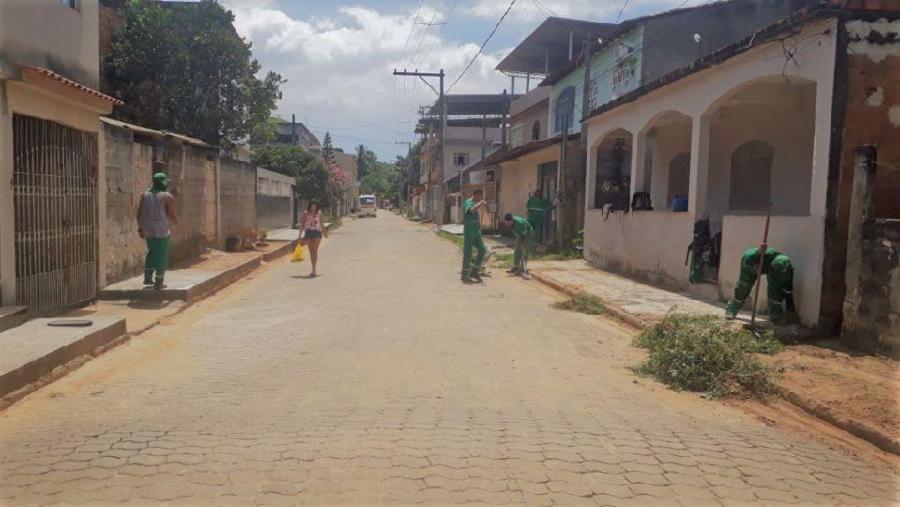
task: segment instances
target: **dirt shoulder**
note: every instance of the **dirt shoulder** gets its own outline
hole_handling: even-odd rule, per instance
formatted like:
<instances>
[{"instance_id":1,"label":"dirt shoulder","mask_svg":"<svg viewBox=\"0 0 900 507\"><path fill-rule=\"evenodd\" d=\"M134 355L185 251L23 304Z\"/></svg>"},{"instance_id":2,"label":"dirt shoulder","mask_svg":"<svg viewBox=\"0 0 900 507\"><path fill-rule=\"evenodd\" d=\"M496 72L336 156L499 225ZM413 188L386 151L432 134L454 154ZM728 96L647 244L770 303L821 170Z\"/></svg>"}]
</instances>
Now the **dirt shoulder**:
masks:
<instances>
[{"instance_id":1,"label":"dirt shoulder","mask_svg":"<svg viewBox=\"0 0 900 507\"><path fill-rule=\"evenodd\" d=\"M887 451L897 453L900 441L900 405L897 400L900 389L900 364L892 360L860 354L840 347L839 343L832 341L811 345L793 346L774 356L760 358L766 363L783 371L777 381L777 385L788 400L841 428L872 442Z\"/></svg>"}]
</instances>

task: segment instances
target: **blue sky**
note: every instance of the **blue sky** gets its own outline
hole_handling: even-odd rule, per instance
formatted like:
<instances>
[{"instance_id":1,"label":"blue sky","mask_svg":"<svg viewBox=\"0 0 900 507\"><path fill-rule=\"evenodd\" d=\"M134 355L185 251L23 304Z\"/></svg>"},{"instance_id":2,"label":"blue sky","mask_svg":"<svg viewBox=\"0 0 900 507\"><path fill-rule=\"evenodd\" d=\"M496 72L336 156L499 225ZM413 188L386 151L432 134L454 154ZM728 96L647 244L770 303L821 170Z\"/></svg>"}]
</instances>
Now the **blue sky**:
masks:
<instances>
[{"instance_id":1,"label":"blue sky","mask_svg":"<svg viewBox=\"0 0 900 507\"><path fill-rule=\"evenodd\" d=\"M356 144L365 144L388 162L407 148L397 142L414 141L413 128L419 106L433 102L435 95L416 79L392 77L392 68L446 69L451 83L467 64L511 1L507 0L219 0L235 13L238 32L252 43L254 54L266 70L278 71L287 79L278 113L287 119L293 113L321 138L329 130L337 146L351 152ZM615 21L624 0L517 0L509 16L453 93L501 93L510 80L493 69L500 59L549 15L599 21ZM628 0L623 19L673 8L684 0ZM688 6L701 0L688 0Z\"/></svg>"}]
</instances>

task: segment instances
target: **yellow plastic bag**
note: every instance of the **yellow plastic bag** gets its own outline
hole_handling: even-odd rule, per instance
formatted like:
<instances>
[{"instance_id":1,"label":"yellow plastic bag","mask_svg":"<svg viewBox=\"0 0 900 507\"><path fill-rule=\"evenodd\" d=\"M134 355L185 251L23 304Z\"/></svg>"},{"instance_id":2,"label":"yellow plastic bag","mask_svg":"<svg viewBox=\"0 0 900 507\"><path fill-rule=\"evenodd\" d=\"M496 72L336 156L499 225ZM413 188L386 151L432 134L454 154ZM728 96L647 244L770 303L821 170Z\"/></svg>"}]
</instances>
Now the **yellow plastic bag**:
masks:
<instances>
[{"instance_id":1,"label":"yellow plastic bag","mask_svg":"<svg viewBox=\"0 0 900 507\"><path fill-rule=\"evenodd\" d=\"M293 253L292 257L291 262L300 262L304 261L305 257L305 247L301 244L298 243Z\"/></svg>"}]
</instances>

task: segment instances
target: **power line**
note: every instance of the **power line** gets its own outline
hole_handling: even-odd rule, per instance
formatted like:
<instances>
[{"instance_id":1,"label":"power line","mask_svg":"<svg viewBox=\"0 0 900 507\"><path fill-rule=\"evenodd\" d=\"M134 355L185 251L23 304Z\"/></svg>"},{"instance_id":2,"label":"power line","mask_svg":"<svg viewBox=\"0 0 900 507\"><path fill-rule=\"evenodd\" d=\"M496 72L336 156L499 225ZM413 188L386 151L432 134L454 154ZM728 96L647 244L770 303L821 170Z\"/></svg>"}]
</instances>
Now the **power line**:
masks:
<instances>
[{"instance_id":1,"label":"power line","mask_svg":"<svg viewBox=\"0 0 900 507\"><path fill-rule=\"evenodd\" d=\"M447 17L444 23L440 28L437 34L428 49L420 60L416 62L417 67L422 61L431 55L435 48L440 42L441 35L449 22L451 16L455 9L457 5L459 0L454 0L447 12Z\"/></svg>"},{"instance_id":2,"label":"power line","mask_svg":"<svg viewBox=\"0 0 900 507\"><path fill-rule=\"evenodd\" d=\"M558 17L558 14L551 9L552 8L547 7L539 0L532 0L533 4L540 10L554 17Z\"/></svg>"},{"instance_id":3,"label":"power line","mask_svg":"<svg viewBox=\"0 0 900 507\"><path fill-rule=\"evenodd\" d=\"M426 37L428 33L428 28L435 25L434 21L437 16L439 9L443 2L439 0L437 4L437 7L433 10L432 15L428 23L426 23L426 28L422 30L422 32L415 50L408 60L408 65L411 65L416 58Z\"/></svg>"},{"instance_id":4,"label":"power line","mask_svg":"<svg viewBox=\"0 0 900 507\"><path fill-rule=\"evenodd\" d=\"M620 9L617 16L616 21L615 23L618 24L622 17L623 13L629 2L629 0L624 0L623 4Z\"/></svg>"},{"instance_id":5,"label":"power line","mask_svg":"<svg viewBox=\"0 0 900 507\"><path fill-rule=\"evenodd\" d=\"M517 0L511 0L511 1L507 8L493 28L476 53L461 73L451 85L447 89L448 93L465 75L477 59L482 53L485 47L494 35L510 12L513 7L517 2Z\"/></svg>"},{"instance_id":6,"label":"power line","mask_svg":"<svg viewBox=\"0 0 900 507\"><path fill-rule=\"evenodd\" d=\"M420 0L418 5L414 13L410 18L410 30L406 38L403 49L401 52L401 60L402 60L407 51L410 40L416 26L416 22L418 19L418 15L425 0Z\"/></svg>"}]
</instances>

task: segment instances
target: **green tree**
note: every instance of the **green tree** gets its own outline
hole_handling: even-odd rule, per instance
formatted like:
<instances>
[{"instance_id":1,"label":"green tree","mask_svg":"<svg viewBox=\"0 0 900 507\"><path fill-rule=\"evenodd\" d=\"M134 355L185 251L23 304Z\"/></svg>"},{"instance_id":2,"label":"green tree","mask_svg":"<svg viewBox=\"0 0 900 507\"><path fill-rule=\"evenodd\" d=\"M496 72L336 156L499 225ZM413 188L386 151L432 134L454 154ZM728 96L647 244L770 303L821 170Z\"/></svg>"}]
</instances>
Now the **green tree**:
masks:
<instances>
[{"instance_id":1,"label":"green tree","mask_svg":"<svg viewBox=\"0 0 900 507\"><path fill-rule=\"evenodd\" d=\"M323 140L322 155L324 162L325 160L326 165L330 165L334 163L334 151L333 141L330 132L326 132Z\"/></svg>"},{"instance_id":2,"label":"green tree","mask_svg":"<svg viewBox=\"0 0 900 507\"><path fill-rule=\"evenodd\" d=\"M330 180L331 174L321 158L299 146L260 146L254 150L252 157L252 164L283 174L294 177L298 197L318 200L325 207L331 204Z\"/></svg>"},{"instance_id":3,"label":"green tree","mask_svg":"<svg viewBox=\"0 0 900 507\"><path fill-rule=\"evenodd\" d=\"M272 115L264 122L253 125L250 131L250 144L255 146L268 144L276 140L282 123L281 119Z\"/></svg>"},{"instance_id":4,"label":"green tree","mask_svg":"<svg viewBox=\"0 0 900 507\"><path fill-rule=\"evenodd\" d=\"M357 177L361 183L363 179L374 168L377 163L377 158L373 152L364 145L360 144L356 148Z\"/></svg>"},{"instance_id":5,"label":"green tree","mask_svg":"<svg viewBox=\"0 0 900 507\"><path fill-rule=\"evenodd\" d=\"M389 198L396 202L399 188L399 172L397 166L393 164L375 161L372 168L361 180L360 187L360 192L366 194L373 194L381 198Z\"/></svg>"},{"instance_id":6,"label":"green tree","mask_svg":"<svg viewBox=\"0 0 900 507\"><path fill-rule=\"evenodd\" d=\"M114 35L110 53L105 56L102 63L105 91L123 100L126 104L116 109L115 117L149 127L174 131L200 138L210 143L227 147L247 137L253 126L267 123L280 95L280 85L284 82L279 74L271 72L259 79L260 65L252 56L250 45L239 36L233 27L234 15L213 0L202 0L196 3L163 3L147 0L129 0L123 7L124 22L122 28Z\"/></svg>"}]
</instances>

